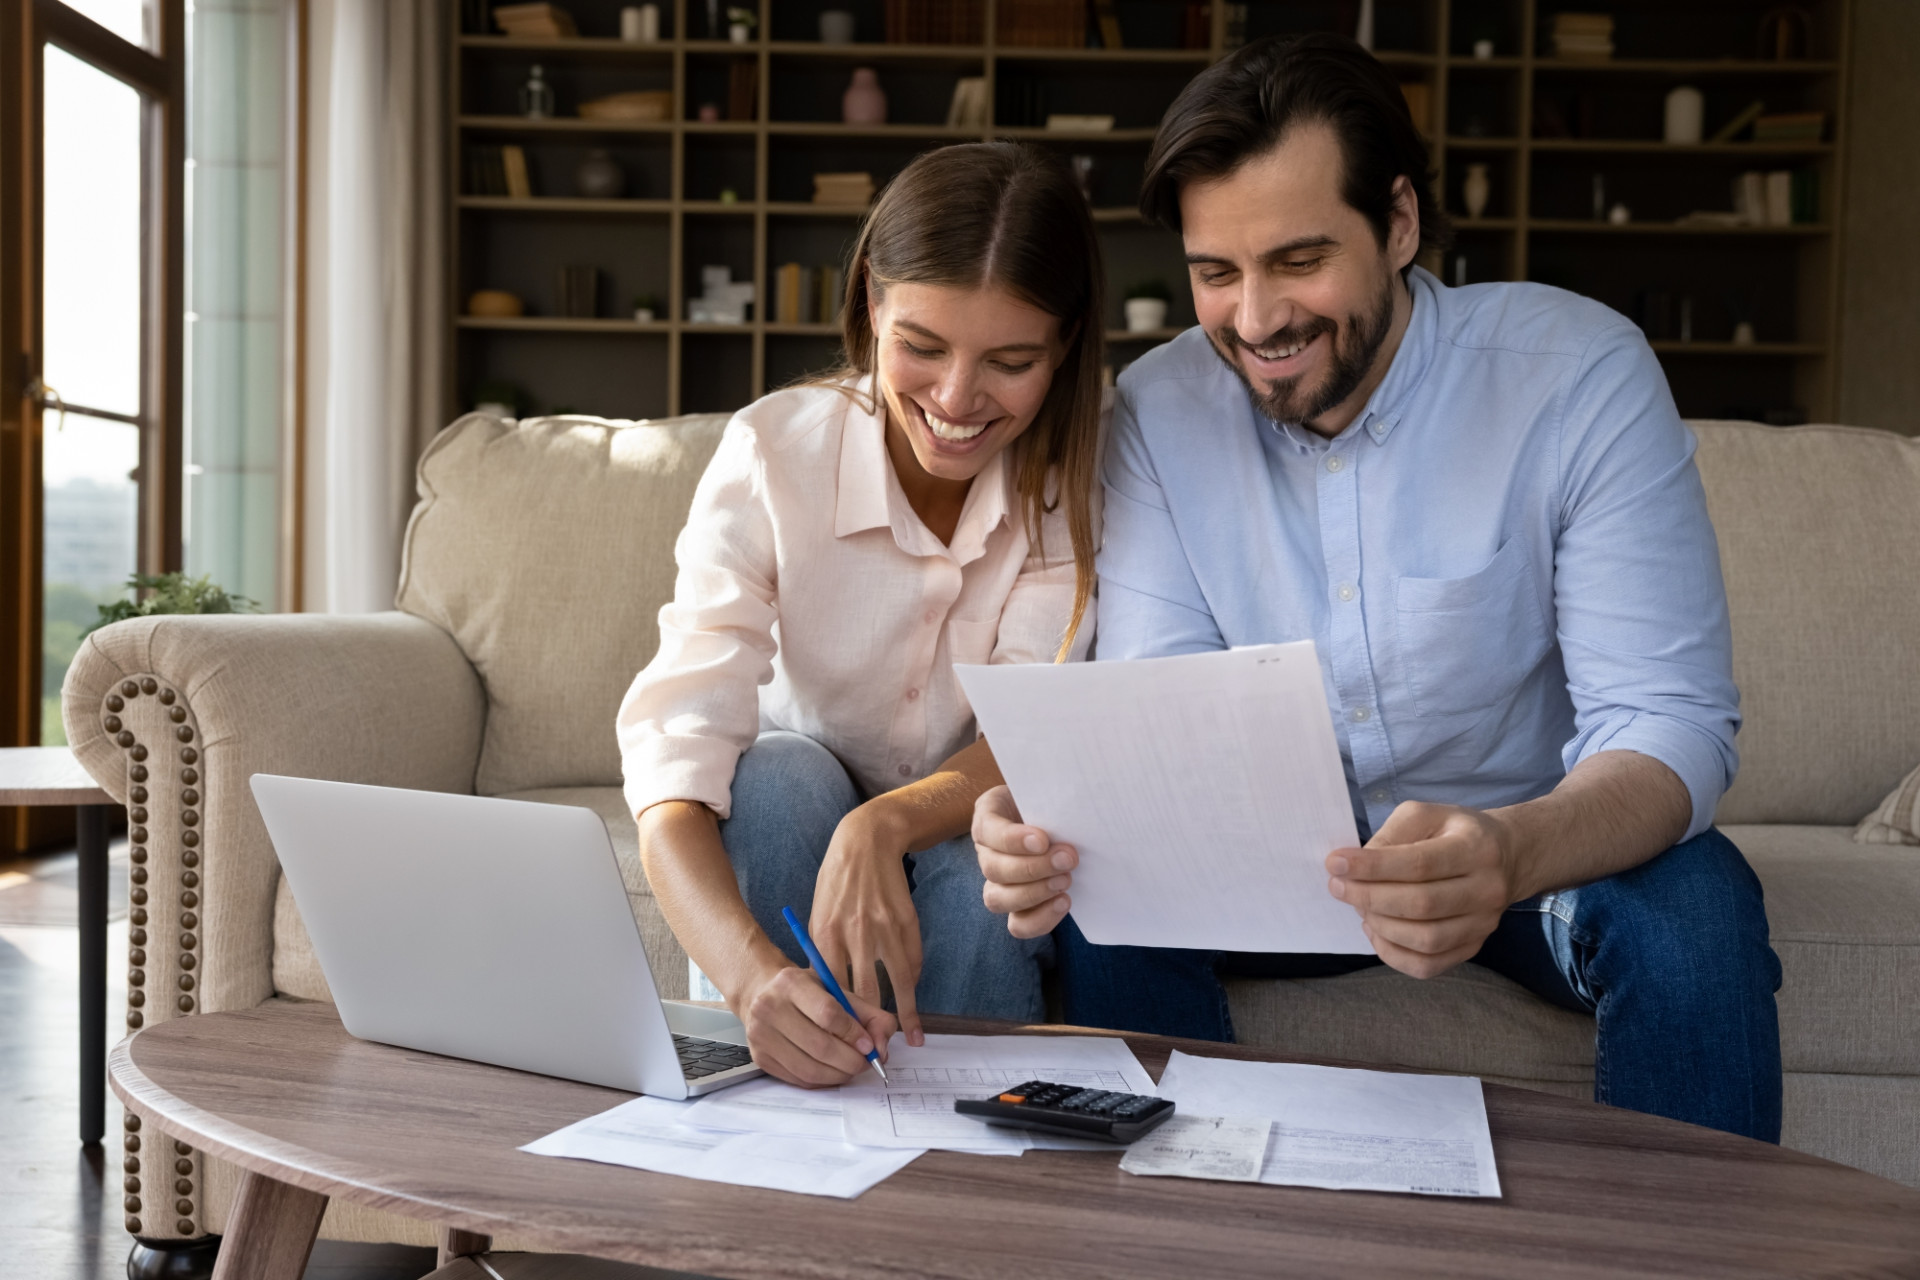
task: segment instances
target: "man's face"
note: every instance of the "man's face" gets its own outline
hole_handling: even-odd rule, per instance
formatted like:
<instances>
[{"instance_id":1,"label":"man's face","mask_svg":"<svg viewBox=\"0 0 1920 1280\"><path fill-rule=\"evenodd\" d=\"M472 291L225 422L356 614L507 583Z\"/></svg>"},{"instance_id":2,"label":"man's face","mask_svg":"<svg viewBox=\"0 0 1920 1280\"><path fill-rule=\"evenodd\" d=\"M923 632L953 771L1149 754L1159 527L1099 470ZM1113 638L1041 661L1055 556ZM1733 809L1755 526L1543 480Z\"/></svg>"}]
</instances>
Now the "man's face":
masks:
<instances>
[{"instance_id":1,"label":"man's face","mask_svg":"<svg viewBox=\"0 0 1920 1280\"><path fill-rule=\"evenodd\" d=\"M1295 126L1278 145L1222 178L1185 183L1180 195L1182 227L1197 317L1219 355L1247 385L1257 407L1273 420L1344 429L1383 375L1392 355L1387 342L1404 288L1397 275L1417 251L1418 225L1410 190L1398 206L1385 249L1368 220L1341 197L1344 162L1337 139L1327 126L1318 123Z\"/></svg>"}]
</instances>

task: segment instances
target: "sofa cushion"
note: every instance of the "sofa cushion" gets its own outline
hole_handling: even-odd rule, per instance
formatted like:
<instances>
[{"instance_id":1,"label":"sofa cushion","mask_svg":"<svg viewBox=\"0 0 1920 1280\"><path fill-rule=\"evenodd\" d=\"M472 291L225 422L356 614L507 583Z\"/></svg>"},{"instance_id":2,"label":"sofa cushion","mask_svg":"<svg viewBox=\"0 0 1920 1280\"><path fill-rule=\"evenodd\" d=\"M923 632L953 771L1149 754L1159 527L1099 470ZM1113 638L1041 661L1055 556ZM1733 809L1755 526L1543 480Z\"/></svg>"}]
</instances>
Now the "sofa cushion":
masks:
<instances>
[{"instance_id":1,"label":"sofa cushion","mask_svg":"<svg viewBox=\"0 0 1920 1280\"><path fill-rule=\"evenodd\" d=\"M1862 843L1920 845L1920 768L1916 768L1881 804L1856 827L1854 839Z\"/></svg>"},{"instance_id":2,"label":"sofa cushion","mask_svg":"<svg viewBox=\"0 0 1920 1280\"><path fill-rule=\"evenodd\" d=\"M1872 809L1920 759L1920 594L1912 589L1915 548L1920 546L1920 440L1864 428L1813 426L1785 429L1738 423L1696 422L1698 462L1719 544L1731 610L1735 673L1746 721L1738 739L1741 770L1717 812L1721 825L1770 822L1852 825Z\"/></svg>"},{"instance_id":3,"label":"sofa cushion","mask_svg":"<svg viewBox=\"0 0 1920 1280\"><path fill-rule=\"evenodd\" d=\"M485 795L547 787L619 784L621 774L614 725L620 697L657 648L657 614L674 589L674 541L685 520L694 489L728 419L723 413L637 423L567 416L509 422L474 413L455 421L432 442L418 464L419 499L405 537L397 606L450 632L485 682L489 710L474 789Z\"/></svg>"},{"instance_id":4,"label":"sofa cushion","mask_svg":"<svg viewBox=\"0 0 1920 1280\"><path fill-rule=\"evenodd\" d=\"M1724 827L1763 881L1772 940L1786 976L1778 997L1784 1069L1789 1072L1920 1075L1920 920L1920 852L1908 847L1858 844L1847 827L1769 826ZM1421 982L1381 967L1335 978L1289 981L1234 980L1227 984L1236 1030L1244 1042L1283 1047L1297 1053L1437 1069L1547 1088L1591 1088L1594 1022L1534 998L1520 986L1470 963L1436 980Z\"/></svg>"}]
</instances>

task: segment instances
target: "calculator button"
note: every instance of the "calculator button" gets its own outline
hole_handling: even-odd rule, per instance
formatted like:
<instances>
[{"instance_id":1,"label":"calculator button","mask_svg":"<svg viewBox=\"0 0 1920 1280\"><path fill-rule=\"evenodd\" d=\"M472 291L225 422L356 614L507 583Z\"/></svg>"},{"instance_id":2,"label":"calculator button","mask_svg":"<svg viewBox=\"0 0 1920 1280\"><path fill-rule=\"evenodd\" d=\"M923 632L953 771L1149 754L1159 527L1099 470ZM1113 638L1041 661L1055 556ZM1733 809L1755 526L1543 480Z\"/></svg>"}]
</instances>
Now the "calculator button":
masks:
<instances>
[{"instance_id":1,"label":"calculator button","mask_svg":"<svg viewBox=\"0 0 1920 1280\"><path fill-rule=\"evenodd\" d=\"M1003 1093L996 1099L1000 1102L1008 1104L1022 1104L1028 1101L1027 1097L1017 1093Z\"/></svg>"}]
</instances>

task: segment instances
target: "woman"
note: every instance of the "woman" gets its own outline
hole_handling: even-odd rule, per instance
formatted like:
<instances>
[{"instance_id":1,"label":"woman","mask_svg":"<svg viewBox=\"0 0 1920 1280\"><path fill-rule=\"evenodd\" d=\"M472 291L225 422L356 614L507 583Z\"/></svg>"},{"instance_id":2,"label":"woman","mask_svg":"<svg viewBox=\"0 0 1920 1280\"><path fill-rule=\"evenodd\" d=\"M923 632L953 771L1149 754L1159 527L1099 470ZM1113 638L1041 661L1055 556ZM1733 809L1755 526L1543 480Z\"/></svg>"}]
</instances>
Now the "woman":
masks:
<instances>
[{"instance_id":1,"label":"woman","mask_svg":"<svg viewBox=\"0 0 1920 1280\"><path fill-rule=\"evenodd\" d=\"M743 1020L755 1059L774 1075L804 1085L836 1085L865 1069L864 1053L888 1040L896 1020L881 1009L876 964L884 965L909 1042L923 1042L917 1010L1029 1019L1042 1015L1039 969L1047 939L1015 940L982 903L982 882L968 835L973 799L1001 779L952 670L955 663L1050 661L1084 649L1092 630L1095 462L1101 407L1103 276L1088 207L1064 168L1036 148L993 142L949 147L920 156L889 185L864 225L849 266L843 325L846 365L832 377L773 393L736 415L700 485L679 543L676 599L661 611L661 648L630 689L618 716L627 799L639 822L642 861L660 907L693 961ZM861 1016L849 1019L810 973L779 912L790 904L801 917Z\"/></svg>"}]
</instances>

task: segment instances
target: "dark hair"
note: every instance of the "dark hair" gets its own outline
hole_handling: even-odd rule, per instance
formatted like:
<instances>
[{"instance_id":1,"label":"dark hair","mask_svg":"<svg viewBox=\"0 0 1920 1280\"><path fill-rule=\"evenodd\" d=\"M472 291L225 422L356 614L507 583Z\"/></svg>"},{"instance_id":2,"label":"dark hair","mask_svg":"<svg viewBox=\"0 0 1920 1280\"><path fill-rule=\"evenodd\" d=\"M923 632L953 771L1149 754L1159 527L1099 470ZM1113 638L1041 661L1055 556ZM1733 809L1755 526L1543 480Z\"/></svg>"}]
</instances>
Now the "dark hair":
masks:
<instances>
[{"instance_id":1,"label":"dark hair","mask_svg":"<svg viewBox=\"0 0 1920 1280\"><path fill-rule=\"evenodd\" d=\"M1084 617L1095 579L1092 504L1102 393L1104 350L1104 268L1088 205L1072 175L1055 155L1025 144L997 141L946 146L921 154L887 185L861 229L847 269L842 324L845 364L828 378L873 373L877 362L868 284L879 295L891 284L908 283L978 288L991 283L1058 319L1067 351L1034 422L1015 444L1014 473L1031 539L1039 550L1042 516L1064 502L1076 571L1073 613L1058 654L1064 658Z\"/></svg>"},{"instance_id":2,"label":"dark hair","mask_svg":"<svg viewBox=\"0 0 1920 1280\"><path fill-rule=\"evenodd\" d=\"M1341 198L1370 222L1382 247L1388 239L1394 180L1408 177L1417 203L1422 247L1442 251L1451 243L1451 223L1434 197L1429 150L1412 118L1398 81L1373 55L1351 39L1326 33L1291 37L1255 40L1192 80L1165 113L1148 158L1139 205L1144 217L1176 231L1180 229L1179 193L1187 180L1221 178L1280 143L1291 128L1306 121L1327 124L1337 138L1344 158Z\"/></svg>"}]
</instances>

